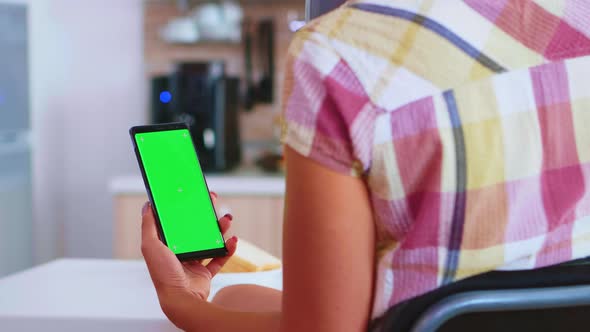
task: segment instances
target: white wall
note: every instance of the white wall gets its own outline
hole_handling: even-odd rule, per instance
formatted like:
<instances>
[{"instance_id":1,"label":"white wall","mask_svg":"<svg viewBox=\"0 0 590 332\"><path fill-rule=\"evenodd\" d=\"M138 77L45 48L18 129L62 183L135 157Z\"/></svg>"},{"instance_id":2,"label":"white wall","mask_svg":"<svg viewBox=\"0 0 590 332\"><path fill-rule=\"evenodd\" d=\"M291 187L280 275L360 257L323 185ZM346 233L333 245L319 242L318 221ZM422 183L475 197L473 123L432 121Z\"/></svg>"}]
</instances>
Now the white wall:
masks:
<instances>
[{"instance_id":1,"label":"white wall","mask_svg":"<svg viewBox=\"0 0 590 332\"><path fill-rule=\"evenodd\" d=\"M127 132L129 127L145 120L145 88L143 64L143 12L141 0L29 0L30 7L32 123L33 134L34 228L36 262L43 262L62 255L72 257L110 257L112 253L112 213L111 200L107 190L109 180L112 176L137 172Z\"/></svg>"}]
</instances>

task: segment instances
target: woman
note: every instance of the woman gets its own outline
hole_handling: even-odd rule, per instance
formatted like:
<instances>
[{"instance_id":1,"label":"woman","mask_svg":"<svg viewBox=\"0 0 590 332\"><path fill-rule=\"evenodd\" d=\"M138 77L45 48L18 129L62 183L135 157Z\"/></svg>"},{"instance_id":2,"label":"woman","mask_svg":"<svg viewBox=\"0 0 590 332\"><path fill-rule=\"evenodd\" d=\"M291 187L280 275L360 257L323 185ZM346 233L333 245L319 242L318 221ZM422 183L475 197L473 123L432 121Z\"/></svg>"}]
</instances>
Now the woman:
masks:
<instances>
[{"instance_id":1,"label":"woman","mask_svg":"<svg viewBox=\"0 0 590 332\"><path fill-rule=\"evenodd\" d=\"M284 102L284 136L287 176L284 228L284 292L253 286L236 286L222 290L211 303L206 302L211 280L229 258L219 258L204 266L199 262L181 264L157 238L152 211L147 205L143 212L142 250L165 314L180 328L191 331L362 331L392 306L446 284L490 270L540 267L590 255L590 198L585 183L590 183L590 137L583 128L590 124L588 103L576 101L587 97L579 86L587 86L590 27L585 22L590 5L582 1L558 5L553 1L426 1L363 0L347 2L343 7L315 21L298 33L290 48ZM225 232L231 225L231 215L219 220ZM231 255L236 249L237 238L226 240ZM571 63L559 60L578 57L582 60Z\"/></svg>"}]
</instances>

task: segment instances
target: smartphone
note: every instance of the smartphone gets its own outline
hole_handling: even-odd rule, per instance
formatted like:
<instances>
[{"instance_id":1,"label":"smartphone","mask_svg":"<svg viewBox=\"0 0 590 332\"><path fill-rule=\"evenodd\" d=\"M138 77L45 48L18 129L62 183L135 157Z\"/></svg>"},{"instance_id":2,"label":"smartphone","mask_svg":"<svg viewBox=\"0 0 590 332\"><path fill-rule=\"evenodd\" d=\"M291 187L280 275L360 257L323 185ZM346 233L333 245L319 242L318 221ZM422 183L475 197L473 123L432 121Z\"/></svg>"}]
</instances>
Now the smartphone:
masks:
<instances>
[{"instance_id":1,"label":"smartphone","mask_svg":"<svg viewBox=\"0 0 590 332\"><path fill-rule=\"evenodd\" d=\"M218 220L188 127L184 122L143 126L137 126L130 129L130 133L138 162L149 199L152 205L160 238L181 261L219 257L224 256L228 253Z\"/></svg>"}]
</instances>

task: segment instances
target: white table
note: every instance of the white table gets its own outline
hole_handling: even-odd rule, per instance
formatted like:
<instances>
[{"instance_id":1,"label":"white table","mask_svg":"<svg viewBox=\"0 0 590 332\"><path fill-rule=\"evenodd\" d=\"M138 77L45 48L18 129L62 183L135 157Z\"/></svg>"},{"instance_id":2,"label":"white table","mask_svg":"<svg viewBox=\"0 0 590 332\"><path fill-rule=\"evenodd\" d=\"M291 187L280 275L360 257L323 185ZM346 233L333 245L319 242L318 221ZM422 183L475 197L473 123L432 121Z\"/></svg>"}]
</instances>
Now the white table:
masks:
<instances>
[{"instance_id":1,"label":"white table","mask_svg":"<svg viewBox=\"0 0 590 332\"><path fill-rule=\"evenodd\" d=\"M154 332L178 331L167 319L160 308L144 262L139 261L90 260L64 259L48 263L0 280L0 331L58 331L62 332L75 331L99 332L137 331ZM282 270L254 273L222 274L215 278L212 286L211 297L223 286L242 283L257 284L282 290Z\"/></svg>"}]
</instances>

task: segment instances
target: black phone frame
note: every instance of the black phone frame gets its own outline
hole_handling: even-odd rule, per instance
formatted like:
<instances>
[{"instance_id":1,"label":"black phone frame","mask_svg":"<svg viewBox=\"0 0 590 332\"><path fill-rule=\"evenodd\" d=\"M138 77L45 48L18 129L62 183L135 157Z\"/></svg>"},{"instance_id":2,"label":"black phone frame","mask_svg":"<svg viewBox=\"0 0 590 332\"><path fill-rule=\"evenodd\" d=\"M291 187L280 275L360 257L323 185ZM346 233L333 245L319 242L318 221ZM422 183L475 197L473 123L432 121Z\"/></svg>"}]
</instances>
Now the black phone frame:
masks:
<instances>
[{"instance_id":1,"label":"black phone frame","mask_svg":"<svg viewBox=\"0 0 590 332\"><path fill-rule=\"evenodd\" d=\"M160 240L167 246L168 246L157 210L157 205L153 198L152 191L148 181L142 159L135 138L135 134L175 130L180 130L184 129L189 130L188 126L185 123L179 122L169 123L150 125L134 126L129 130L134 150L146 189L149 200L152 206ZM227 256L228 252L225 242L223 244L223 248L218 248L199 251L176 254L176 257L181 261L187 261L221 257ZM220 233L221 235L222 232L218 217L213 204L212 198L209 197ZM201 172L208 192L210 190L203 172ZM202 170L196 149L195 150L195 155ZM194 149L194 143L190 137L193 147Z\"/></svg>"}]
</instances>

